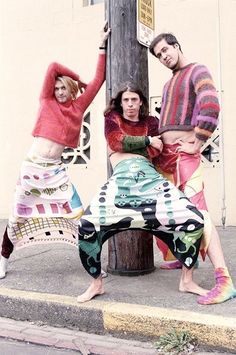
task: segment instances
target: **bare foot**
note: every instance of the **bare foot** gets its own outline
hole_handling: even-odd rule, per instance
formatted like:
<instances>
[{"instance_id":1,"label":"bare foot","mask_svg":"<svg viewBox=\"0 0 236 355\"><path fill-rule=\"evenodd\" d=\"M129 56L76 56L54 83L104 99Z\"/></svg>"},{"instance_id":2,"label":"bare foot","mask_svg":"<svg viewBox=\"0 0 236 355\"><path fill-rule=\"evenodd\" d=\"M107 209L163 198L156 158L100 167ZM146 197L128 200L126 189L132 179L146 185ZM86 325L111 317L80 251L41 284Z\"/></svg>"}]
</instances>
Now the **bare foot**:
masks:
<instances>
[{"instance_id":1,"label":"bare foot","mask_svg":"<svg viewBox=\"0 0 236 355\"><path fill-rule=\"evenodd\" d=\"M85 292L77 297L77 302L82 303L89 301L96 296L104 294L104 291L102 278L101 275L98 279L94 279L91 284Z\"/></svg>"},{"instance_id":2,"label":"bare foot","mask_svg":"<svg viewBox=\"0 0 236 355\"><path fill-rule=\"evenodd\" d=\"M205 289L199 286L194 282L192 281L186 282L180 281L179 287L179 291L182 292L186 292L195 294L199 295L203 295L202 296L207 294L208 290Z\"/></svg>"}]
</instances>

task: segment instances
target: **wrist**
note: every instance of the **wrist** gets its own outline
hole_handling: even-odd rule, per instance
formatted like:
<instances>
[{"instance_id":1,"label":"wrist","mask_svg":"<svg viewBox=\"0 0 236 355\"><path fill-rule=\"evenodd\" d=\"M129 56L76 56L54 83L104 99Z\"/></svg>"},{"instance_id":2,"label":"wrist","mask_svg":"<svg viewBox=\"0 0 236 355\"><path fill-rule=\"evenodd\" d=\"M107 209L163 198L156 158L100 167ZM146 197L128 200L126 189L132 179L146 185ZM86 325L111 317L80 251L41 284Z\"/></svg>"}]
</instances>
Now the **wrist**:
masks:
<instances>
[{"instance_id":1,"label":"wrist","mask_svg":"<svg viewBox=\"0 0 236 355\"><path fill-rule=\"evenodd\" d=\"M152 137L150 136L145 136L145 146L147 146L151 145L152 141Z\"/></svg>"}]
</instances>

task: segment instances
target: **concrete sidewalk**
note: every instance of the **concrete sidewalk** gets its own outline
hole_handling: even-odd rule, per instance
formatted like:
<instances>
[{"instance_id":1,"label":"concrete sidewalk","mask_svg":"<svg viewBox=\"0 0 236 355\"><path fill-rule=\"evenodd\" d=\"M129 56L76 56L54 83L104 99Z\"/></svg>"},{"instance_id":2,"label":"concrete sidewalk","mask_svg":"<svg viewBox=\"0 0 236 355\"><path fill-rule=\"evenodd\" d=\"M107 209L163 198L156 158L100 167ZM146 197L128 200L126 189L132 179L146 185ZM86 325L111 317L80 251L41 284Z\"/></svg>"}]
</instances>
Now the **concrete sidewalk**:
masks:
<instances>
[{"instance_id":1,"label":"concrete sidewalk","mask_svg":"<svg viewBox=\"0 0 236 355\"><path fill-rule=\"evenodd\" d=\"M6 317L24 321L41 322L50 326L56 326L99 334L109 334L141 341L156 341L158 336L169 331L174 327L179 330L186 330L196 337L201 344L221 349L228 349L234 352L236 348L236 299L218 305L206 306L198 305L196 301L197 296L190 294L183 294L178 292L178 284L181 270L167 271L158 268L161 261L160 253L156 248L154 257L156 269L153 273L144 276L132 277L109 275L105 280L105 294L85 304L78 304L75 297L86 289L90 281L80 262L77 249L65 244L48 245L28 248L17 251L12 255L9 267L9 271L6 278L0 281L0 317ZM218 228L228 266L232 276L236 284L236 227L227 227L226 229ZM202 287L210 288L214 285L212 265L208 262L200 262L200 268L195 271L195 279ZM107 264L107 249L105 244L103 252L103 269ZM0 232L3 232L6 221L0 221Z\"/></svg>"},{"instance_id":2,"label":"concrete sidewalk","mask_svg":"<svg viewBox=\"0 0 236 355\"><path fill-rule=\"evenodd\" d=\"M23 354L26 355L56 355L54 354L63 355L164 355L155 348L154 342L145 342L123 339L108 335L98 335L79 331L75 329L70 329L54 327L39 323L18 321L7 318L0 318L0 343L1 355ZM203 348L195 348L194 355L211 355L212 353L209 349ZM228 352L219 353L214 351L214 355L231 355L234 353Z\"/></svg>"},{"instance_id":3,"label":"concrete sidewalk","mask_svg":"<svg viewBox=\"0 0 236 355\"><path fill-rule=\"evenodd\" d=\"M60 354L67 355L136 355L156 355L157 351L151 342L132 341L128 340L115 338L110 335L99 335L86 333L76 330L54 327L38 323L22 321L17 321L5 318L0 318L0 351L1 355L7 355L18 354L18 349L22 349L21 354L35 354L35 351L28 350L28 344L33 344L39 346L40 351L36 353L41 355L56 354L61 350ZM4 341L3 336L7 342L9 351L4 352ZM18 341L18 343L13 343L9 342L9 339L13 339ZM37 348L32 348L32 350L37 350Z\"/></svg>"}]
</instances>

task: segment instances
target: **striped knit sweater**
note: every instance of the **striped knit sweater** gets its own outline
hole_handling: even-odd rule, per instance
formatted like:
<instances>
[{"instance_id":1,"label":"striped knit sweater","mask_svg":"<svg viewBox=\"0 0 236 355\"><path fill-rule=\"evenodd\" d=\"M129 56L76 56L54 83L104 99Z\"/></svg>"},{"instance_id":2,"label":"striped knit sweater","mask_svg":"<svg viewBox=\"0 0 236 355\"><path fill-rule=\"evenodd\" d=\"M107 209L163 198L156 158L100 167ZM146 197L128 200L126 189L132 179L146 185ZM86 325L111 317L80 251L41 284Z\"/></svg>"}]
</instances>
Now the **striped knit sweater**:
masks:
<instances>
[{"instance_id":1,"label":"striped knit sweater","mask_svg":"<svg viewBox=\"0 0 236 355\"><path fill-rule=\"evenodd\" d=\"M218 117L220 109L216 90L211 76L207 68L203 65L202 65L192 63L188 65L174 72L173 71L173 76L165 85L163 91L162 104L161 108L159 132L162 133L168 131L178 130L187 131L195 130L195 134L198 139L205 141L209 138L216 127L218 123Z\"/></svg>"},{"instance_id":2,"label":"striped knit sweater","mask_svg":"<svg viewBox=\"0 0 236 355\"><path fill-rule=\"evenodd\" d=\"M159 134L158 129L158 121L156 117L150 116L147 117L135 122L126 119L121 115L115 111L111 111L105 115L105 135L109 148L114 152L124 152L129 153L138 154L147 158L151 160L159 155L159 151L151 146L146 146L145 141L145 136L156 136Z\"/></svg>"}]
</instances>

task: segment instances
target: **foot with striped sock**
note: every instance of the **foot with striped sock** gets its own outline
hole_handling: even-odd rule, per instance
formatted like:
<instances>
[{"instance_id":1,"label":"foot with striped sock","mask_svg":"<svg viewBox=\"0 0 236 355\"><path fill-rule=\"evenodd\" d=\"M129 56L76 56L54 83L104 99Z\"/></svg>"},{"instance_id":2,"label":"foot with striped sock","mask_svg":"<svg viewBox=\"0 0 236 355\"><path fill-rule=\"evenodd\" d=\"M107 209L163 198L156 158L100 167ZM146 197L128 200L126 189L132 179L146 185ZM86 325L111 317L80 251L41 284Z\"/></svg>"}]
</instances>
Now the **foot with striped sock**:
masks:
<instances>
[{"instance_id":1,"label":"foot with striped sock","mask_svg":"<svg viewBox=\"0 0 236 355\"><path fill-rule=\"evenodd\" d=\"M227 268L218 268L216 269L215 270L215 276L216 284L214 288L210 290L207 294L199 297L198 298L197 302L200 304L206 305L222 303L226 301L235 297L236 297L236 289L235 289Z\"/></svg>"}]
</instances>

